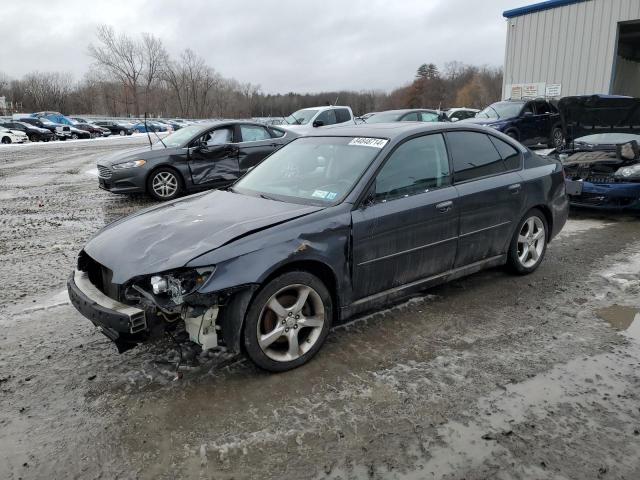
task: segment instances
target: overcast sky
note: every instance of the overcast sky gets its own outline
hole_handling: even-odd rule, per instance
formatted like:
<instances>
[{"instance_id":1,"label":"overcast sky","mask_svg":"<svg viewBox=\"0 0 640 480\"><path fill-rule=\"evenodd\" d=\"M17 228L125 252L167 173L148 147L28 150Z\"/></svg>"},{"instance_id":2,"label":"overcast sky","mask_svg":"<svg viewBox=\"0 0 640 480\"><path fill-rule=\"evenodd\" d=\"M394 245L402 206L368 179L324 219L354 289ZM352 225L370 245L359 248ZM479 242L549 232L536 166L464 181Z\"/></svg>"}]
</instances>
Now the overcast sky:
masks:
<instances>
[{"instance_id":1,"label":"overcast sky","mask_svg":"<svg viewBox=\"0 0 640 480\"><path fill-rule=\"evenodd\" d=\"M478 65L502 66L503 62L506 26L502 11L534 2L530 0L242 0L225 1L203 0L110 0L106 1L68 0L62 2L32 0L26 3L21 1L2 2L2 27L0 31L0 71L17 78L30 71L68 71L78 79L92 66L86 47L93 41L96 25L105 23L133 35L148 32L160 37L171 54L176 55L186 47L194 50L222 75L261 85L263 91L272 93L324 91L338 89L392 89L410 81L420 63L433 62L440 66L451 59Z\"/></svg>"}]
</instances>

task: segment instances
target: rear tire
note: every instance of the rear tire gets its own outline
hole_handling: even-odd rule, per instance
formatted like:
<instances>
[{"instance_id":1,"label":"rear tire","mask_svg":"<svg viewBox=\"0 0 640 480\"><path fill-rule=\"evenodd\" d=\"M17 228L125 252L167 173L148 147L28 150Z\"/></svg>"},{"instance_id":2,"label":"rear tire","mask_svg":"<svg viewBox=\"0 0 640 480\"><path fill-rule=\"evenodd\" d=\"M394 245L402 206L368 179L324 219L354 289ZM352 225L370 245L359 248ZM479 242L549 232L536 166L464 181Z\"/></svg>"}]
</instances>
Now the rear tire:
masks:
<instances>
[{"instance_id":1,"label":"rear tire","mask_svg":"<svg viewBox=\"0 0 640 480\"><path fill-rule=\"evenodd\" d=\"M119 133L120 136L125 136L126 134L125 130L120 130Z\"/></svg>"},{"instance_id":2,"label":"rear tire","mask_svg":"<svg viewBox=\"0 0 640 480\"><path fill-rule=\"evenodd\" d=\"M564 144L564 134L562 129L559 125L552 128L550 140L548 144L548 148L561 148Z\"/></svg>"},{"instance_id":3,"label":"rear tire","mask_svg":"<svg viewBox=\"0 0 640 480\"><path fill-rule=\"evenodd\" d=\"M283 372L300 366L308 361L318 352L325 340L331 327L333 315L332 296L322 281L312 274L302 271L292 271L281 275L273 279L260 290L252 301L246 315L243 331L243 342L246 353L250 360L260 368L273 372Z\"/></svg>"},{"instance_id":4,"label":"rear tire","mask_svg":"<svg viewBox=\"0 0 640 480\"><path fill-rule=\"evenodd\" d=\"M519 223L515 231L509 247L507 264L512 271L517 274L522 275L531 273L537 269L543 260L547 248L548 226L545 216L539 209L534 208L528 212Z\"/></svg>"}]
</instances>

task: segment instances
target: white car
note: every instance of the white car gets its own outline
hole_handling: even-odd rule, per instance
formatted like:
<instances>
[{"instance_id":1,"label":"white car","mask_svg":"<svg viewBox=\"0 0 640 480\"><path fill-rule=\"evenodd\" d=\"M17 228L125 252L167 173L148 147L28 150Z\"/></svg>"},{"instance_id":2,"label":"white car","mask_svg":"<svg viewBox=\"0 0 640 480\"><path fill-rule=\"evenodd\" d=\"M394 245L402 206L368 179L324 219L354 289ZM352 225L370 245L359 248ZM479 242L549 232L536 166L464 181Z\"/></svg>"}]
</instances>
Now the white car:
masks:
<instances>
[{"instance_id":1,"label":"white car","mask_svg":"<svg viewBox=\"0 0 640 480\"><path fill-rule=\"evenodd\" d=\"M0 126L0 143L4 144L19 143L23 143L28 142L28 138L27 134L21 131L17 130L11 130Z\"/></svg>"},{"instance_id":2,"label":"white car","mask_svg":"<svg viewBox=\"0 0 640 480\"><path fill-rule=\"evenodd\" d=\"M322 127L333 125L343 125L356 124L351 108L344 106L324 106L320 107L312 107L299 110L288 116L285 119L286 124L282 124L281 127L295 132L300 133Z\"/></svg>"},{"instance_id":3,"label":"white car","mask_svg":"<svg viewBox=\"0 0 640 480\"><path fill-rule=\"evenodd\" d=\"M460 108L451 108L445 112L449 120L453 122L470 118L474 118L480 110L469 108L464 107Z\"/></svg>"}]
</instances>

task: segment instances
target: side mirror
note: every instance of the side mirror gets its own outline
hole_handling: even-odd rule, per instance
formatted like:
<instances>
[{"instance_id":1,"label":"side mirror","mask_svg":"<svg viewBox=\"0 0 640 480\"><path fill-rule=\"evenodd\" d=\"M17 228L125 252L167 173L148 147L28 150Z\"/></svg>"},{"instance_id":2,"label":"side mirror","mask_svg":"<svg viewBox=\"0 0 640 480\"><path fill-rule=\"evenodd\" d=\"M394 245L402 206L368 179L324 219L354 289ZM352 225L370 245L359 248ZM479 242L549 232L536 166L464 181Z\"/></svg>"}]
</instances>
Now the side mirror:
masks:
<instances>
[{"instance_id":1,"label":"side mirror","mask_svg":"<svg viewBox=\"0 0 640 480\"><path fill-rule=\"evenodd\" d=\"M320 127L324 126L324 122L320 120L315 120L312 125L314 126L312 127Z\"/></svg>"},{"instance_id":2,"label":"side mirror","mask_svg":"<svg viewBox=\"0 0 640 480\"><path fill-rule=\"evenodd\" d=\"M523 117L532 117L534 115L533 112L529 111L525 111L524 113L523 111Z\"/></svg>"},{"instance_id":3,"label":"side mirror","mask_svg":"<svg viewBox=\"0 0 640 480\"><path fill-rule=\"evenodd\" d=\"M456 122L459 121L459 118L455 117L453 117L449 120L452 122Z\"/></svg>"},{"instance_id":4,"label":"side mirror","mask_svg":"<svg viewBox=\"0 0 640 480\"><path fill-rule=\"evenodd\" d=\"M375 195L376 187L375 182L374 182L363 201L360 207L361 209L365 209L375 204Z\"/></svg>"}]
</instances>

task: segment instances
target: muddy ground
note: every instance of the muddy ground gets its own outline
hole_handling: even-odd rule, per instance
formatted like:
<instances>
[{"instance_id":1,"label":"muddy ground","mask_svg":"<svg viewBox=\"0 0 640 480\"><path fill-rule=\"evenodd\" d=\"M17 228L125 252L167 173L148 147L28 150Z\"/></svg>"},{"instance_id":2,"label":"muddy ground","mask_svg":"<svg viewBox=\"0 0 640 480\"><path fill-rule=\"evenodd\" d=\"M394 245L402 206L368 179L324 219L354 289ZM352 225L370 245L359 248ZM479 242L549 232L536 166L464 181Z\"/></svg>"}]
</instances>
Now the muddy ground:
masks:
<instances>
[{"instance_id":1,"label":"muddy ground","mask_svg":"<svg viewBox=\"0 0 640 480\"><path fill-rule=\"evenodd\" d=\"M543 266L530 277L514 277L497 268L442 286L385 311L372 314L333 331L316 360L301 368L278 376L259 371L243 359L221 354L201 355L177 382L171 366L163 362L176 359L171 342L163 342L118 355L113 345L70 306L63 289L81 245L102 225L152 203L149 199L119 197L97 189L95 161L100 155L147 141L143 136L105 141L1 148L0 154L0 479L132 478L281 479L323 478L426 479L640 479L640 226L638 218L574 212L564 232L550 246Z\"/></svg>"}]
</instances>

